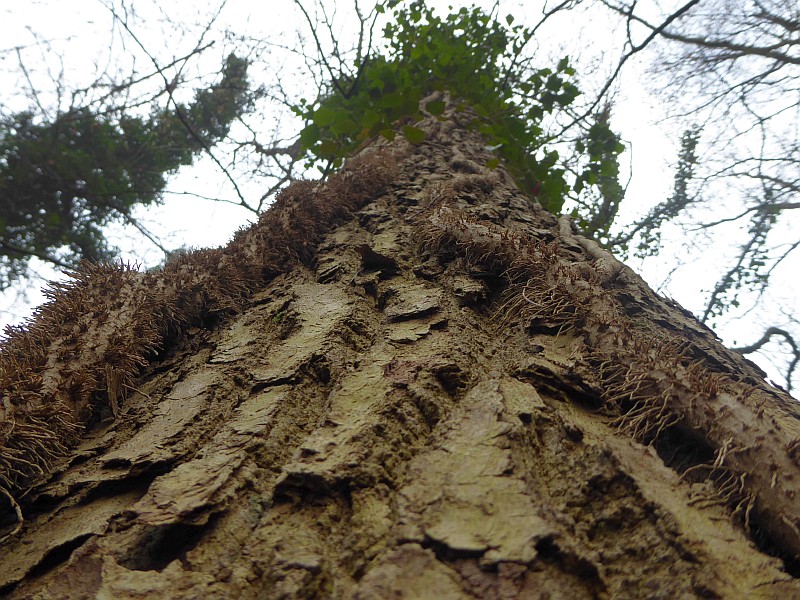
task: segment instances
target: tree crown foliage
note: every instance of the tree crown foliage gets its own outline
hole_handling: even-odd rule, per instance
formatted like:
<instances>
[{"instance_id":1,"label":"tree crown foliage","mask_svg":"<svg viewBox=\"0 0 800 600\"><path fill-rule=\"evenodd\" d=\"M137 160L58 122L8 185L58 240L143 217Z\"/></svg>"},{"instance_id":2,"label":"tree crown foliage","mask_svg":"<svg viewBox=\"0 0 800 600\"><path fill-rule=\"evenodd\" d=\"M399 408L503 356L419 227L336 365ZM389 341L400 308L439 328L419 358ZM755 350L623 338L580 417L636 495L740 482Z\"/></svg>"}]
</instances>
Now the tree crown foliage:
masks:
<instances>
[{"instance_id":1,"label":"tree crown foliage","mask_svg":"<svg viewBox=\"0 0 800 600\"><path fill-rule=\"evenodd\" d=\"M226 60L218 83L196 92L192 103L188 105L175 102L170 107L153 109L149 115L135 116L124 108L102 113L87 107L72 108L47 122L29 111L13 114L0 119L0 280L0 289L5 289L28 273L30 258L36 256L65 267L75 267L82 260L109 260L116 254L108 245L103 228L112 222L128 220L135 205L149 205L160 200L169 174L192 162L197 153L213 145L227 134L233 120L247 108L247 62L231 53Z\"/></svg>"},{"instance_id":2,"label":"tree crown foliage","mask_svg":"<svg viewBox=\"0 0 800 600\"><path fill-rule=\"evenodd\" d=\"M484 135L488 145L498 154L487 166L495 167L502 161L521 186L551 212L560 211L568 194L581 194L589 186L596 186L609 201L603 212L598 204L583 203L585 210L574 213L581 224L592 228L591 233L607 230L613 220L623 189L610 183L618 175L617 155L625 149L604 119L598 119L579 136L574 146L581 158L578 162L563 159L547 124L556 123L580 94L574 80L576 72L565 57L553 68L531 69L521 55L534 32L515 23L511 14L501 22L477 8L462 8L441 18L420 0L394 8L393 20L384 29L385 48L367 57L349 77L333 77L314 102L302 100L293 109L307 122L299 137L309 156L308 165L317 164L321 170L342 165L343 159L372 137L380 134L390 139L400 132L413 144L424 141L424 133L412 124L423 116L421 110L441 116L445 103L436 99L421 107L419 103L433 91L446 91L476 113L475 125Z\"/></svg>"}]
</instances>

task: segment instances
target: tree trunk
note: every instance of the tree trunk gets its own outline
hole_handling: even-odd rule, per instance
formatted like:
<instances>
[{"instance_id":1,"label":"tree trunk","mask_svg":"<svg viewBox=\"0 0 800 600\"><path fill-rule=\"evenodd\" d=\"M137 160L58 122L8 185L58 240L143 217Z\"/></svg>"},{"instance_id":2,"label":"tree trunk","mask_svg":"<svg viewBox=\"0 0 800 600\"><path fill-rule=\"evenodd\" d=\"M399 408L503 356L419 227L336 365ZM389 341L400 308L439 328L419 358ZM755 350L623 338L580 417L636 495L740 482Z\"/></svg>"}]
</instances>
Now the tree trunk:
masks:
<instances>
[{"instance_id":1,"label":"tree trunk","mask_svg":"<svg viewBox=\"0 0 800 600\"><path fill-rule=\"evenodd\" d=\"M0 477L6 538L0 551L0 590L11 598L670 598L800 598L797 561L800 556L800 413L790 396L763 383L759 369L719 344L712 333L679 307L655 295L634 273L521 194L505 171L483 168L489 158L478 135L462 126L467 114L448 111L448 118L423 121L424 144L375 141L328 183L293 185L252 230L240 232L228 248L182 256L158 274L95 266L59 291L30 326L10 333L3 353L4 415Z\"/></svg>"}]
</instances>

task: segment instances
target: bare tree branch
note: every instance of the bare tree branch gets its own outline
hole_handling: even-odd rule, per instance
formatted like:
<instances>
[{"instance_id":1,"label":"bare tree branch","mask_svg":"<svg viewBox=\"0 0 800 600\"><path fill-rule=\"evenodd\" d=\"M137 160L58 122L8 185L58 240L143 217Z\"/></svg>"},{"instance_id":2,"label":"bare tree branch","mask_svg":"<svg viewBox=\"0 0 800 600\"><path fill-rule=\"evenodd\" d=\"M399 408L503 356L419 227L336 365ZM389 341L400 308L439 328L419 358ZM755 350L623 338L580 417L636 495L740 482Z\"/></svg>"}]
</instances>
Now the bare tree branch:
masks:
<instances>
[{"instance_id":1,"label":"bare tree branch","mask_svg":"<svg viewBox=\"0 0 800 600\"><path fill-rule=\"evenodd\" d=\"M241 206L247 209L252 210L243 195L236 181L230 172L215 155L207 144L188 121L179 104L174 97L174 93L179 74L171 82L157 60L147 49L130 27L126 19L119 15L113 6L105 6L111 13L151 62L158 73L162 78L168 96L178 118L193 138L203 147L204 151L218 167L232 186L240 201ZM223 1L199 38L195 50L202 47L204 38L214 21L218 16L225 4Z\"/></svg>"},{"instance_id":2,"label":"bare tree branch","mask_svg":"<svg viewBox=\"0 0 800 600\"><path fill-rule=\"evenodd\" d=\"M0 239L0 247L2 247L8 251L24 256L33 256L63 269L71 269L70 265L50 255L43 254L32 249L24 248Z\"/></svg>"},{"instance_id":3,"label":"bare tree branch","mask_svg":"<svg viewBox=\"0 0 800 600\"><path fill-rule=\"evenodd\" d=\"M758 351L771 340L773 336L778 336L783 338L785 343L790 347L793 357L788 366L785 374L787 386L787 391L792 391L792 377L800 359L800 347L790 332L784 329L776 327L769 327L764 333L760 339L754 343L746 346L731 348L743 354L750 354Z\"/></svg>"},{"instance_id":4,"label":"bare tree branch","mask_svg":"<svg viewBox=\"0 0 800 600\"><path fill-rule=\"evenodd\" d=\"M562 129L562 133L576 124L590 117L605 98L611 87L620 75L622 69L629 59L639 52L643 50L668 27L694 6L698 4L701 0L690 0L686 4L670 15L643 40L640 44L632 45L631 49L624 53L611 75L596 96L595 99L583 113L577 117L567 126ZM636 5L635 0L629 9L631 14ZM607 0L602 0L605 4Z\"/></svg>"}]
</instances>

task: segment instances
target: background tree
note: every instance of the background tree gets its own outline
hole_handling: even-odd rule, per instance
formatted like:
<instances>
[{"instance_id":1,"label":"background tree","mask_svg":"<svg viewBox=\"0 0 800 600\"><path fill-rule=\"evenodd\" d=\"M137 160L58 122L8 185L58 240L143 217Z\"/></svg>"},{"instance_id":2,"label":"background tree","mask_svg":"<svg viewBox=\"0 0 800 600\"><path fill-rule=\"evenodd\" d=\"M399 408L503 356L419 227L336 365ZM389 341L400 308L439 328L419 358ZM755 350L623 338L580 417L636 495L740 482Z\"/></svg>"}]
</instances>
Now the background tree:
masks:
<instances>
[{"instance_id":1,"label":"background tree","mask_svg":"<svg viewBox=\"0 0 800 600\"><path fill-rule=\"evenodd\" d=\"M0 195L2 208L0 219L0 289L5 289L28 273L30 258L35 257L64 268L75 268L81 260L108 261L116 257L105 239L104 228L114 221L136 223L131 211L135 205L148 205L159 200L166 184L167 175L192 162L195 155L208 149L227 134L231 122L246 109L248 100L247 63L231 54L223 67L220 80L208 89L198 91L191 105L176 104L170 108L154 109L148 116L134 116L130 106L72 107L48 122L28 111L7 116L0 121L3 134L0 140Z\"/></svg>"},{"instance_id":2,"label":"background tree","mask_svg":"<svg viewBox=\"0 0 800 600\"><path fill-rule=\"evenodd\" d=\"M800 356L797 350L798 322L790 291L799 240L792 224L800 207L800 139L796 125L800 104L800 52L798 48L800 13L794 3L777 0L708 0L689 2L678 12L655 16L642 12L644 7L630 2L603 0L603 4L625 20L630 48L636 48L641 38L651 43L650 86L669 100L665 106L670 119L684 128L673 195L655 207L640 221L612 241L611 246L642 256L658 253L664 223L677 222L688 238L694 232L714 241L733 234L739 239L738 248L708 293L700 318L706 322L743 305L750 309L765 297L767 302L785 303L781 310L760 319L766 331L762 340L739 350L753 353L773 337L784 342L790 358L786 361L787 385L792 386L792 374ZM755 292L756 300L743 297L744 292ZM764 295L783 288L785 294Z\"/></svg>"}]
</instances>

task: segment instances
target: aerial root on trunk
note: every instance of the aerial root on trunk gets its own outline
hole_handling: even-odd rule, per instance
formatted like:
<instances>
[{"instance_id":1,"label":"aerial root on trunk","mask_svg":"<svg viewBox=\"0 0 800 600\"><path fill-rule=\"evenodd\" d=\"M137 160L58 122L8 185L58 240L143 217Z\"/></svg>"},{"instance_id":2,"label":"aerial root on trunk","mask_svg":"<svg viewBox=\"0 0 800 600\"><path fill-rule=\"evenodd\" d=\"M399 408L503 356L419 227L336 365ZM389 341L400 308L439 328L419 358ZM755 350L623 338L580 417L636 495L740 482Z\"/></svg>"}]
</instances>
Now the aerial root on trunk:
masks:
<instances>
[{"instance_id":1,"label":"aerial root on trunk","mask_svg":"<svg viewBox=\"0 0 800 600\"><path fill-rule=\"evenodd\" d=\"M602 390L602 401L616 427L638 442L655 446L674 432L687 438L686 461L677 461L679 475L708 482L710 487L700 492L693 490L695 504L726 506L733 520L743 523L746 530L754 534L752 520L771 510L770 506L761 507L763 484L737 467L732 443L722 445L715 421L709 419L709 411L725 410L721 395L730 395L744 405L754 386L730 378L703 359L704 351L678 333L630 319L618 294L608 286L626 269L607 252L575 235L565 219L560 220L561 237L548 242L526 232L481 219L462 207L461 191L452 186L433 194L419 216L423 252L463 261L460 268L501 273L506 287L495 313L501 328L510 327L517 318L527 333L542 332L556 336L570 330L577 331L585 347L582 358L569 368L570 377L584 378L594 389ZM696 464L695 448L718 448L714 460ZM800 439L787 448L793 461L800 464ZM782 527L768 517L763 523L772 537ZM575 256L578 247L583 251L583 262ZM795 532L794 524L785 526Z\"/></svg>"},{"instance_id":2,"label":"aerial root on trunk","mask_svg":"<svg viewBox=\"0 0 800 600\"><path fill-rule=\"evenodd\" d=\"M699 476L701 480L713 482L715 488L713 492L692 489L689 505L704 508L714 506L721 506L729 508L733 519L740 519L747 531L752 533L752 527L751 514L755 506L756 496L749 488L747 480L747 474L736 471L721 463L719 456L723 453L719 452L717 458L713 464L702 464L691 467L682 474L681 478L686 481L691 480L693 476Z\"/></svg>"},{"instance_id":3,"label":"aerial root on trunk","mask_svg":"<svg viewBox=\"0 0 800 600\"><path fill-rule=\"evenodd\" d=\"M22 528L24 523L24 519L21 508L17 501L14 497L4 486L0 486L0 493L7 498L16 517L16 522L12 531L4 535L0 536L0 545L8 539L15 536Z\"/></svg>"},{"instance_id":4,"label":"aerial root on trunk","mask_svg":"<svg viewBox=\"0 0 800 600\"><path fill-rule=\"evenodd\" d=\"M179 344L190 326L201 325L242 309L258 287L281 272L312 261L318 244L336 224L351 217L358 209L381 195L398 174L396 160L400 155L379 152L351 159L343 171L322 183L298 182L280 192L273 208L261 215L258 224L238 232L227 248L207 249L180 254L157 271L142 272L130 263L99 264L83 263L66 282L52 283L44 293L48 300L25 325L6 328L0 351L0 486L20 521L22 513L14 494L22 497L77 445L85 429L103 419L109 411L117 419L126 396L138 377L161 349Z\"/></svg>"}]
</instances>

